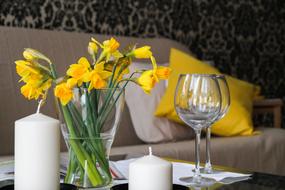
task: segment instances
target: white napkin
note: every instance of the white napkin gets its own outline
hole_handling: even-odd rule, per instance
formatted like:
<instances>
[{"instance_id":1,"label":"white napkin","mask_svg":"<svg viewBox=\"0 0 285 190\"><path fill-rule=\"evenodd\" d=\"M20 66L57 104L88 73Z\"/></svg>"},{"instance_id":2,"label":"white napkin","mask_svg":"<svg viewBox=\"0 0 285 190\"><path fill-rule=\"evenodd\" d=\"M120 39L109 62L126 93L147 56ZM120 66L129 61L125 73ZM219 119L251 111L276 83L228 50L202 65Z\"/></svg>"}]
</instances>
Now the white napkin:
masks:
<instances>
[{"instance_id":1,"label":"white napkin","mask_svg":"<svg viewBox=\"0 0 285 190\"><path fill-rule=\"evenodd\" d=\"M235 182L250 179L248 178L252 175L250 174L245 174L222 171L220 171L213 174L200 174L204 177L213 179L218 182L226 184L229 184ZM172 162L173 166L173 184L188 185L190 184L183 182L178 179L182 177L193 176L193 170L195 167L194 165L185 163ZM125 160L114 162L112 162L111 167L120 179L128 179L128 172L129 164L137 159L131 159L129 160ZM118 180L117 183L122 183L127 182L124 180ZM117 174L116 170L119 171Z\"/></svg>"}]
</instances>

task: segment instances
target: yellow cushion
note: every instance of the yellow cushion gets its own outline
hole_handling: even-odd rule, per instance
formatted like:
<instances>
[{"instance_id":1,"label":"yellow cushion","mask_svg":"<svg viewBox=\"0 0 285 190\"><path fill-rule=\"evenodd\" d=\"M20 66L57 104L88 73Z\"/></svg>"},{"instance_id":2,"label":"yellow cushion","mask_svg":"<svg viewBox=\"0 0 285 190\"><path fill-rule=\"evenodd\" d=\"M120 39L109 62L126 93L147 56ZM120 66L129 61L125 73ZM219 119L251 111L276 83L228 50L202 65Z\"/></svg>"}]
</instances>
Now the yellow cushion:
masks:
<instances>
[{"instance_id":1,"label":"yellow cushion","mask_svg":"<svg viewBox=\"0 0 285 190\"><path fill-rule=\"evenodd\" d=\"M229 110L226 116L212 126L212 133L217 135L224 136L230 136L241 135L245 136L254 134L252 119L251 117L252 111L253 97L259 95L259 87L244 81L239 80L229 76L225 76L227 81L230 89L231 103ZM217 69L209 65L208 65L197 59L176 49L171 49L170 58L170 68L173 70L169 78L168 85L167 89L158 106L155 113L156 116L165 117L169 118L171 120L181 123L183 123L178 116L175 111L174 104L174 100L175 88L180 74L192 73L205 74L221 74Z\"/></svg>"}]
</instances>

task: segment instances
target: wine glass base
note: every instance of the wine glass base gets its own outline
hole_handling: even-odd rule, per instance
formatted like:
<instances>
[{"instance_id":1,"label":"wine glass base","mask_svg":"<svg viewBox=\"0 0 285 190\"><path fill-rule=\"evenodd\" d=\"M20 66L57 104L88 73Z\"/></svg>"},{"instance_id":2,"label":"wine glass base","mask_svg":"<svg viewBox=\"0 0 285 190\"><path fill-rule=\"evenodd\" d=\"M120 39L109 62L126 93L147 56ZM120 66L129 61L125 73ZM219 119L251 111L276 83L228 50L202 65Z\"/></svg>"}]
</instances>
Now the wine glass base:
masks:
<instances>
[{"instance_id":1,"label":"wine glass base","mask_svg":"<svg viewBox=\"0 0 285 190\"><path fill-rule=\"evenodd\" d=\"M213 169L211 171L205 170L206 169L201 167L200 169L200 173L205 174L219 174L224 171L221 170L217 170ZM195 169L193 169L192 172L195 172Z\"/></svg>"},{"instance_id":2,"label":"wine glass base","mask_svg":"<svg viewBox=\"0 0 285 190\"><path fill-rule=\"evenodd\" d=\"M179 179L179 180L188 184L191 186L198 187L208 187L216 183L217 182L213 179L209 178L201 177L198 179L197 179L193 177L182 177L180 178Z\"/></svg>"}]
</instances>

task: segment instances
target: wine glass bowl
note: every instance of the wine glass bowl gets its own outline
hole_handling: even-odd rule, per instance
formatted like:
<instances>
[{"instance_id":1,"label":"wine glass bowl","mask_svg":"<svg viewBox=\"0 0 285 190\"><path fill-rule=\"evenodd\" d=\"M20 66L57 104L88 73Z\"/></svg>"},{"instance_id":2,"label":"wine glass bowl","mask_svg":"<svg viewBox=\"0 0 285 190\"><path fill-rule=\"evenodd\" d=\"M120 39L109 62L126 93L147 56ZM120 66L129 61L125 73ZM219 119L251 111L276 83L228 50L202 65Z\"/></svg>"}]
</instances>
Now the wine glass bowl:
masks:
<instances>
[{"instance_id":1,"label":"wine glass bowl","mask_svg":"<svg viewBox=\"0 0 285 190\"><path fill-rule=\"evenodd\" d=\"M221 96L218 87L217 81L213 78L214 75L187 74L180 76L178 84L176 88L175 101L175 107L176 111L183 122L190 126L194 129L201 129L204 127L205 123L215 119L220 111Z\"/></svg>"},{"instance_id":2,"label":"wine glass bowl","mask_svg":"<svg viewBox=\"0 0 285 190\"><path fill-rule=\"evenodd\" d=\"M221 95L219 85L214 75L196 74L181 74L178 81L176 88L174 100L175 109L180 119L184 122L194 130L196 134L195 147L195 167L194 176L192 177L181 178L180 180L194 184L202 184L207 182L211 179L202 178L200 172L200 140L201 130L207 126L217 118L220 112L221 106Z\"/></svg>"}]
</instances>

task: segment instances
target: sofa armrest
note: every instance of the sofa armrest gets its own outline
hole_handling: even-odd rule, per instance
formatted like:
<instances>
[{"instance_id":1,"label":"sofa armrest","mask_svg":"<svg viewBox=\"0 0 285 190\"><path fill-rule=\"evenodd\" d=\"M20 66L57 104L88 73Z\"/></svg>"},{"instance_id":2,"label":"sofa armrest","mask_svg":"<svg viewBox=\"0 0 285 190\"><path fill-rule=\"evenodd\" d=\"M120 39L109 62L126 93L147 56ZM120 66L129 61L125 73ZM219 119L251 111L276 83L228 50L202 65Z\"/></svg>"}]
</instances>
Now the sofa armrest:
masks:
<instances>
[{"instance_id":1,"label":"sofa armrest","mask_svg":"<svg viewBox=\"0 0 285 190\"><path fill-rule=\"evenodd\" d=\"M283 101L280 99L264 99L262 100L258 100L254 101L253 106L253 114L262 114L269 113L273 114L273 124L274 128L281 128L281 118L282 120L281 111L282 111Z\"/></svg>"}]
</instances>

